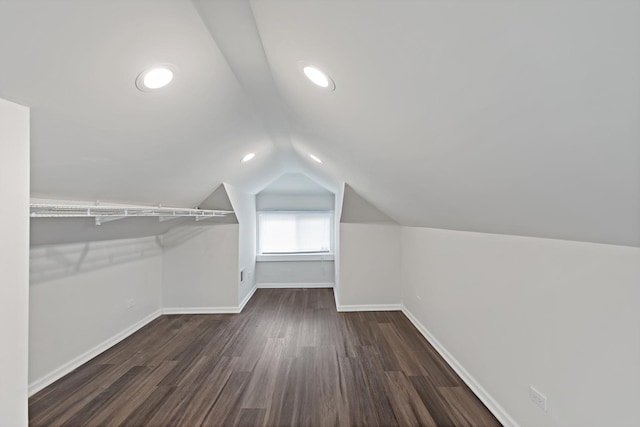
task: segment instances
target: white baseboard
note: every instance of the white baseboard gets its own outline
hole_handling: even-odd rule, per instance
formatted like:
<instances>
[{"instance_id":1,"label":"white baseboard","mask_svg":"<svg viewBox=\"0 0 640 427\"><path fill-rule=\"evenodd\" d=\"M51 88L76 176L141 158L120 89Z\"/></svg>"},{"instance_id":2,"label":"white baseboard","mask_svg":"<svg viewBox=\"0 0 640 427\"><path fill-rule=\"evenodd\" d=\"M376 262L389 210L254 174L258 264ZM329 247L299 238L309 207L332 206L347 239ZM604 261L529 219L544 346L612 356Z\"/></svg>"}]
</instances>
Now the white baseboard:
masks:
<instances>
[{"instance_id":1,"label":"white baseboard","mask_svg":"<svg viewBox=\"0 0 640 427\"><path fill-rule=\"evenodd\" d=\"M331 288L335 287L333 283L257 283L256 286L258 288Z\"/></svg>"},{"instance_id":2,"label":"white baseboard","mask_svg":"<svg viewBox=\"0 0 640 427\"><path fill-rule=\"evenodd\" d=\"M398 311L402 310L402 304L382 304L360 305L339 305L336 296L337 312L346 312L369 311Z\"/></svg>"},{"instance_id":3,"label":"white baseboard","mask_svg":"<svg viewBox=\"0 0 640 427\"><path fill-rule=\"evenodd\" d=\"M254 286L250 291L243 301L240 304L239 308L239 312L241 312L252 297L255 293L257 289L257 286Z\"/></svg>"},{"instance_id":4,"label":"white baseboard","mask_svg":"<svg viewBox=\"0 0 640 427\"><path fill-rule=\"evenodd\" d=\"M223 306L221 307L167 307L162 309L162 314L165 315L188 314L235 314L240 313L241 310L240 307L228 306Z\"/></svg>"},{"instance_id":5,"label":"white baseboard","mask_svg":"<svg viewBox=\"0 0 640 427\"><path fill-rule=\"evenodd\" d=\"M188 314L239 314L255 293L257 289L255 285L238 307L231 306L213 307L167 307L162 309L162 315Z\"/></svg>"},{"instance_id":6,"label":"white baseboard","mask_svg":"<svg viewBox=\"0 0 640 427\"><path fill-rule=\"evenodd\" d=\"M149 323L162 315L162 310L157 310L133 325L104 341L91 349L68 362L46 375L30 383L28 387L28 393L30 397L87 362L113 346L123 340Z\"/></svg>"},{"instance_id":7,"label":"white baseboard","mask_svg":"<svg viewBox=\"0 0 640 427\"><path fill-rule=\"evenodd\" d=\"M403 304L401 307L402 311L405 315L425 338L452 368L497 419L506 427L519 427L518 423L508 414L505 410L473 377L429 331Z\"/></svg>"}]
</instances>

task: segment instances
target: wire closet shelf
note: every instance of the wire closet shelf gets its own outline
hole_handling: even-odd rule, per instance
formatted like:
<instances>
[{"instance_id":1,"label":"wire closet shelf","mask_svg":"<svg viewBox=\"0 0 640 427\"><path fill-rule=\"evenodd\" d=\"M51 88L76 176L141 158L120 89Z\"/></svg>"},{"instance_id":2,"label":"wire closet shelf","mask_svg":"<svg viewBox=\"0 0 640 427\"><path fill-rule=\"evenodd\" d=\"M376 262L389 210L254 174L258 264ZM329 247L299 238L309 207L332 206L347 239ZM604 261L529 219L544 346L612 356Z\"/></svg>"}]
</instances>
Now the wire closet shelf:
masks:
<instances>
[{"instance_id":1,"label":"wire closet shelf","mask_svg":"<svg viewBox=\"0 0 640 427\"><path fill-rule=\"evenodd\" d=\"M130 217L158 217L161 221L167 219L190 217L200 220L229 215L233 213L232 211L220 210L209 210L193 208L152 207L140 206L117 206L54 204L46 204L32 203L30 206L30 216L33 218L85 218L90 217L96 219L96 225L100 225L101 223Z\"/></svg>"}]
</instances>

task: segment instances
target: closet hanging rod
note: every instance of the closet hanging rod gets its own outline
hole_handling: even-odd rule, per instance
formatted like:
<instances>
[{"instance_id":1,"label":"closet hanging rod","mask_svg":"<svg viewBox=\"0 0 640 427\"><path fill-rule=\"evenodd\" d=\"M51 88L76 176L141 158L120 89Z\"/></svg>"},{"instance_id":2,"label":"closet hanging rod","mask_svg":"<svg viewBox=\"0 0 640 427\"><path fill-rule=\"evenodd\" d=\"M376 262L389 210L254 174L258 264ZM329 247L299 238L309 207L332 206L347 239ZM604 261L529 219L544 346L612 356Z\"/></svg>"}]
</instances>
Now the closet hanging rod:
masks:
<instances>
[{"instance_id":1,"label":"closet hanging rod","mask_svg":"<svg viewBox=\"0 0 640 427\"><path fill-rule=\"evenodd\" d=\"M86 217L103 218L148 217L158 217L162 218L173 217L193 217L197 219L225 216L233 213L233 211L162 207L140 206L110 206L94 205L46 204L32 203L30 206L30 216L36 218L81 218Z\"/></svg>"}]
</instances>

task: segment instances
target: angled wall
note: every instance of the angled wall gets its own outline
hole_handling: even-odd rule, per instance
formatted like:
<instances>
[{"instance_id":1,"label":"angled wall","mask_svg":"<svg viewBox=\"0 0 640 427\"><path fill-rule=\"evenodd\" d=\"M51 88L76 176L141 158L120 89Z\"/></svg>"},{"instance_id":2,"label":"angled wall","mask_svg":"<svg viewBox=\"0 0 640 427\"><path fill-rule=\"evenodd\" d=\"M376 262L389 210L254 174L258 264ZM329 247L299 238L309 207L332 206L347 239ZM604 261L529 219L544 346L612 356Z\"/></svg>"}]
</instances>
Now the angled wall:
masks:
<instances>
[{"instance_id":1,"label":"angled wall","mask_svg":"<svg viewBox=\"0 0 640 427\"><path fill-rule=\"evenodd\" d=\"M163 236L162 289L162 305L165 313L190 313L199 312L206 313L237 311L239 300L239 275L240 227L236 214L225 217L211 219L200 222L188 222L175 227ZM221 184L200 206L209 209L232 210L233 205L226 187Z\"/></svg>"},{"instance_id":2,"label":"angled wall","mask_svg":"<svg viewBox=\"0 0 640 427\"><path fill-rule=\"evenodd\" d=\"M399 226L384 220L379 209L367 209L368 203L346 184L341 212L338 279L336 289L338 310L402 309L505 426L635 426L640 422L633 403L640 400L640 315L637 306L640 296L640 248L558 240ZM535 405L528 396L531 385L546 396L548 407L546 412Z\"/></svg>"},{"instance_id":3,"label":"angled wall","mask_svg":"<svg viewBox=\"0 0 640 427\"><path fill-rule=\"evenodd\" d=\"M339 227L339 286L337 292L338 309L342 311L370 309L399 309L401 301L400 274L401 247L400 240L400 228L398 224L354 191L349 185L345 183Z\"/></svg>"},{"instance_id":4,"label":"angled wall","mask_svg":"<svg viewBox=\"0 0 640 427\"><path fill-rule=\"evenodd\" d=\"M25 107L0 99L0 193L3 203L0 209L0 234L2 238L0 242L0 339L2 343L0 347L0 425L13 426L26 426L28 422L27 402L28 360L28 326L29 318L28 293L29 197L29 109Z\"/></svg>"},{"instance_id":5,"label":"angled wall","mask_svg":"<svg viewBox=\"0 0 640 427\"><path fill-rule=\"evenodd\" d=\"M238 286L238 304L243 305L255 290L256 276L256 199L255 195L247 193L232 185L225 184L225 188L227 192L239 224L238 257L238 269L243 271L242 279L237 274Z\"/></svg>"},{"instance_id":6,"label":"angled wall","mask_svg":"<svg viewBox=\"0 0 640 427\"><path fill-rule=\"evenodd\" d=\"M496 414L503 414L501 421L506 425L537 426L640 426L640 417L636 409L640 396L640 309L640 248L546 239L409 227L402 227L402 262L403 304L409 316L439 349L447 352L449 361ZM547 413L536 406L529 398L529 386L535 387L549 399Z\"/></svg>"}]
</instances>

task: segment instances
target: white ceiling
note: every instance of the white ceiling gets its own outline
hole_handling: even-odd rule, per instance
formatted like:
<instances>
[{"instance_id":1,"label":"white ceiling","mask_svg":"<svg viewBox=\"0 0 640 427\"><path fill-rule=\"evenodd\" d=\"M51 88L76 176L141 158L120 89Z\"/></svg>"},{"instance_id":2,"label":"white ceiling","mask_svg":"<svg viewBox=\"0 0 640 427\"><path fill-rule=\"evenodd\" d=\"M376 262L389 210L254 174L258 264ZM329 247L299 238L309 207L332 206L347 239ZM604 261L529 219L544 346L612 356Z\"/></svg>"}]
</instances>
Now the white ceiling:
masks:
<instances>
[{"instance_id":1,"label":"white ceiling","mask_svg":"<svg viewBox=\"0 0 640 427\"><path fill-rule=\"evenodd\" d=\"M73 1L0 0L0 96L32 107L32 194L39 197L190 206L197 205L224 180L255 194L284 173L303 173L334 191L342 181L400 224L640 246L640 0L475 1L345 0L340 2L289 0L224 1L150 0ZM160 62L174 63L179 69L174 82L163 91L143 94L135 88L134 79L145 67ZM320 91L300 74L299 61L313 62L327 71L337 83L335 92ZM242 165L239 160L248 152L256 152L256 159ZM318 155L325 164L315 164L307 154Z\"/></svg>"},{"instance_id":2,"label":"white ceiling","mask_svg":"<svg viewBox=\"0 0 640 427\"><path fill-rule=\"evenodd\" d=\"M325 169L351 184L355 190L401 224L634 245L640 244L640 1L353 1L332 2L292 1L252 1L254 14L280 95L288 107L294 145L304 150L313 150L325 160ZM314 91L295 66L300 59L315 63L330 73L338 87L333 93Z\"/></svg>"},{"instance_id":3,"label":"white ceiling","mask_svg":"<svg viewBox=\"0 0 640 427\"><path fill-rule=\"evenodd\" d=\"M13 41L0 43L0 96L32 107L32 192L35 196L192 206L200 202L223 181L231 181L254 190L261 188L264 177L274 179L284 171L274 160L278 155L261 121L191 2L170 0L148 1L16 1L0 1L0 39ZM140 71L160 62L174 63L179 69L174 82L162 91L142 94L133 84ZM252 165L242 168L239 160L250 150L259 154Z\"/></svg>"}]
</instances>

